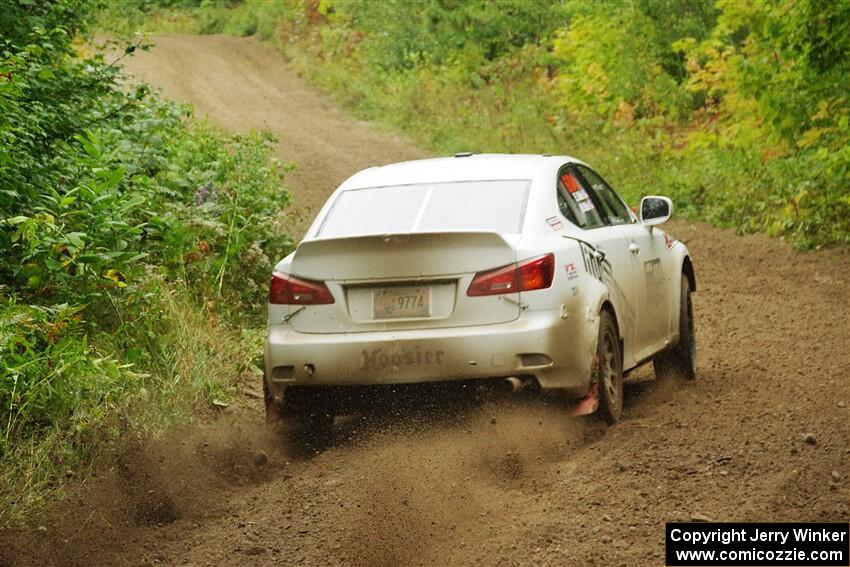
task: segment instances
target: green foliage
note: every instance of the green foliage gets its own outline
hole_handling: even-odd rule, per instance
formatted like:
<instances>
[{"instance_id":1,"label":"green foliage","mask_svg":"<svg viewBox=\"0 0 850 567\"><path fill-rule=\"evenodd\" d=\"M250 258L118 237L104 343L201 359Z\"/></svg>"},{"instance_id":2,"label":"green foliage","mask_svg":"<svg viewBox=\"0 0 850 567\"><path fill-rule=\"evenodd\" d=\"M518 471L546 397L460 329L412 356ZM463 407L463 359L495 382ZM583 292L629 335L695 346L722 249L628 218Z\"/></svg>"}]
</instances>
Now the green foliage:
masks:
<instances>
[{"instance_id":1,"label":"green foliage","mask_svg":"<svg viewBox=\"0 0 850 567\"><path fill-rule=\"evenodd\" d=\"M676 198L677 211L742 231L761 231L788 239L801 248L850 243L850 210L847 181L850 176L850 107L846 85L850 62L850 3L819 0L741 2L734 0L623 0L503 1L499 2L318 0L206 2L190 12L206 31L245 34L255 31L278 46L300 72L364 116L384 122L441 151L504 151L569 153L593 163L632 201L647 193L667 192Z\"/></svg>"},{"instance_id":2,"label":"green foliage","mask_svg":"<svg viewBox=\"0 0 850 567\"><path fill-rule=\"evenodd\" d=\"M154 219L157 225L164 223L168 230L161 233L163 244L161 262L175 274L181 274L198 299L218 300L221 308L233 316L244 315L257 316L265 305L264 291L273 266L292 244L282 225L282 209L289 203L289 194L280 190L280 180L285 168L270 155L274 139L268 134L235 135L225 145L219 131L203 121L190 130L183 130L172 135L172 149L168 169L157 176L171 191L178 190L180 198L169 200L166 212Z\"/></svg>"},{"instance_id":3,"label":"green foliage","mask_svg":"<svg viewBox=\"0 0 850 567\"><path fill-rule=\"evenodd\" d=\"M850 242L850 230L847 181L850 177L850 106L844 85L850 68L850 4L804 0L792 3L773 2L743 3L719 1L720 15L711 35L700 43L689 37L675 44L687 56L689 72L686 88L703 96L707 100L698 117L702 132L691 136L688 145L715 153L720 149L749 156L761 166L753 171L752 184L762 187L751 202L743 202L748 230L763 230L772 235L789 235L802 246Z\"/></svg>"},{"instance_id":4,"label":"green foliage","mask_svg":"<svg viewBox=\"0 0 850 567\"><path fill-rule=\"evenodd\" d=\"M201 0L97 0L99 9L93 15L95 27L106 31L113 36L130 37L137 33L142 34L154 28L159 32L182 33L197 33L201 31L197 19L191 16L189 11L198 8L201 4Z\"/></svg>"},{"instance_id":5,"label":"green foliage","mask_svg":"<svg viewBox=\"0 0 850 567\"><path fill-rule=\"evenodd\" d=\"M110 49L110 62L78 40L92 14L92 3L82 0L35 3L19 0L0 12L0 224L0 487L0 513L23 514L46 486L56 486L59 468L83 464L114 437L156 430L215 397L226 397L235 377L250 369L258 337L236 331L236 325L259 326L271 264L292 246L280 220L290 195L280 186L285 167L271 156L273 138L264 134L228 136L208 122L192 120L190 109L156 98L145 84L135 84L121 74L119 60L149 46L141 39Z\"/></svg>"},{"instance_id":6,"label":"green foliage","mask_svg":"<svg viewBox=\"0 0 850 567\"><path fill-rule=\"evenodd\" d=\"M604 3L573 3L569 23L555 38L552 49L560 71L556 81L561 90L561 100L569 111L630 119L659 115L680 118L693 109L697 101L693 95L678 86L685 75L682 59L670 46L686 33L694 33L698 38L706 35L714 19L710 4L702 2L645 1L626 4Z\"/></svg>"},{"instance_id":7,"label":"green foliage","mask_svg":"<svg viewBox=\"0 0 850 567\"><path fill-rule=\"evenodd\" d=\"M222 322L217 311L200 306L187 295L185 287L174 285L150 266L148 277L129 283L126 289L110 291L113 312L100 314L96 322L110 325L110 333L92 332L92 320L83 319L81 306L57 305L44 306L23 304L18 297L7 297L0 301L0 505L0 526L12 521L25 521L34 507L52 499L70 469L81 475L114 442L146 439L208 407L212 399L229 399L235 377L247 372L257 380L252 364L258 342L258 332L237 333Z\"/></svg>"},{"instance_id":8,"label":"green foliage","mask_svg":"<svg viewBox=\"0 0 850 567\"><path fill-rule=\"evenodd\" d=\"M60 415L68 418L66 425L71 435L83 435L89 423L89 415L78 409L90 406L98 411L107 411L109 406L115 403L116 394L124 389L134 376L121 370L114 360L92 353L80 317L81 308L64 304L49 306L22 305L6 298L0 306L0 389L4 394L3 427L0 453L8 453L10 443L49 425ZM76 380L62 380L64 376L80 377Z\"/></svg>"},{"instance_id":9,"label":"green foliage","mask_svg":"<svg viewBox=\"0 0 850 567\"><path fill-rule=\"evenodd\" d=\"M141 270L142 259L164 265L172 276L185 276L192 286L241 303L258 304L255 296L242 294L257 289L245 270L230 269L251 249L251 276L268 275L269 257L278 257L288 244L276 217L289 198L279 187L283 166L269 157L272 140L266 135L235 136L228 140L209 124L197 123L189 129L182 120L187 110L150 96L146 85L139 85L128 93L118 88L119 67L104 63L102 55L81 59L59 43L63 33L54 29L53 50L44 49L46 31L36 29L23 48L7 42L8 58L3 61L4 90L0 91L0 108L5 121L5 143L0 146L0 246L6 252L0 259L0 278L42 298L72 298L87 303L103 300L104 290L123 286ZM191 267L186 266L187 254L193 253ZM129 45L128 52L145 44Z\"/></svg>"},{"instance_id":10,"label":"green foliage","mask_svg":"<svg viewBox=\"0 0 850 567\"><path fill-rule=\"evenodd\" d=\"M477 2L449 2L430 0L414 3L397 0L374 2L367 0L342 0L324 3L324 13L334 25L355 30L363 38L358 47L364 61L385 71L408 69L421 65L438 65L460 61L480 63L494 60L527 45L542 42L559 24L557 9L560 4L544 0Z\"/></svg>"}]
</instances>

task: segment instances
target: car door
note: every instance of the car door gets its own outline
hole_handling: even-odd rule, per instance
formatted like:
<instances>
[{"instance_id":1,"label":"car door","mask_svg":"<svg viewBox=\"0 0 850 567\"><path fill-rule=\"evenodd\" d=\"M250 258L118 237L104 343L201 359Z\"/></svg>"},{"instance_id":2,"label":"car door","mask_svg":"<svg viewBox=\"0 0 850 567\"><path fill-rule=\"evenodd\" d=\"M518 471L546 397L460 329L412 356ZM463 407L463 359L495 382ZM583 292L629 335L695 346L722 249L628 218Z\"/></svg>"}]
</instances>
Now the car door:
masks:
<instances>
[{"instance_id":1,"label":"car door","mask_svg":"<svg viewBox=\"0 0 850 567\"><path fill-rule=\"evenodd\" d=\"M593 253L592 247L604 254L604 260L601 264L603 269L597 276L605 284L609 291L609 297L617 313L621 333L625 340L624 361L627 365L632 358L632 346L635 342L635 322L637 313L634 299L636 292L633 287L635 266L629 250L626 235L608 219L601 196L593 188L579 173L575 165L566 165L559 170L557 187L559 209L565 218L582 229L581 240L590 245L582 248L589 266L595 264L590 257Z\"/></svg>"},{"instance_id":2,"label":"car door","mask_svg":"<svg viewBox=\"0 0 850 567\"><path fill-rule=\"evenodd\" d=\"M660 229L653 229L640 223L612 188L594 170L580 164L577 168L585 181L599 197L609 225L614 227L624 236L632 267L633 279L629 288L633 292L632 300L636 309L636 327L634 335L636 359L643 359L664 347L669 337L671 320L668 274L669 269L663 263L663 256L668 247L664 234Z\"/></svg>"}]
</instances>

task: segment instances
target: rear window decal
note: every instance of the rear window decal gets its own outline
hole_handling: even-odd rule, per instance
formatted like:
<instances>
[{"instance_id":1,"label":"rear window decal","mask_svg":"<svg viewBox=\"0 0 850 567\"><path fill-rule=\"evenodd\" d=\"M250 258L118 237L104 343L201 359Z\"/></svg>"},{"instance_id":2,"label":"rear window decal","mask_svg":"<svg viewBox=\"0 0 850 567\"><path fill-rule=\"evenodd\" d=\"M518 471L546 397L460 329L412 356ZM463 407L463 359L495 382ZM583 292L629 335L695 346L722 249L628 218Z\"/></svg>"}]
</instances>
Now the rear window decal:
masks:
<instances>
[{"instance_id":1,"label":"rear window decal","mask_svg":"<svg viewBox=\"0 0 850 567\"><path fill-rule=\"evenodd\" d=\"M574 193L582 189L578 181L572 174L568 172L562 175L561 178L562 183L569 193Z\"/></svg>"}]
</instances>

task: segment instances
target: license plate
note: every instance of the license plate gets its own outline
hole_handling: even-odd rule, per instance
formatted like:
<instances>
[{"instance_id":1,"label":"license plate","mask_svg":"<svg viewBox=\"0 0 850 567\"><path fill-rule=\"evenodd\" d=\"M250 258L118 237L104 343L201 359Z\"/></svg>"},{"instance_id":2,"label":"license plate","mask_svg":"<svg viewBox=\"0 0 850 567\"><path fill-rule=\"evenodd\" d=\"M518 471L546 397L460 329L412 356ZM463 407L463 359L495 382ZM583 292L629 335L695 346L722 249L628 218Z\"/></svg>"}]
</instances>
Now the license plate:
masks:
<instances>
[{"instance_id":1,"label":"license plate","mask_svg":"<svg viewBox=\"0 0 850 567\"><path fill-rule=\"evenodd\" d=\"M430 316L430 287L407 287L405 288L391 288L373 291L373 318L378 319L405 318L426 317Z\"/></svg>"}]
</instances>

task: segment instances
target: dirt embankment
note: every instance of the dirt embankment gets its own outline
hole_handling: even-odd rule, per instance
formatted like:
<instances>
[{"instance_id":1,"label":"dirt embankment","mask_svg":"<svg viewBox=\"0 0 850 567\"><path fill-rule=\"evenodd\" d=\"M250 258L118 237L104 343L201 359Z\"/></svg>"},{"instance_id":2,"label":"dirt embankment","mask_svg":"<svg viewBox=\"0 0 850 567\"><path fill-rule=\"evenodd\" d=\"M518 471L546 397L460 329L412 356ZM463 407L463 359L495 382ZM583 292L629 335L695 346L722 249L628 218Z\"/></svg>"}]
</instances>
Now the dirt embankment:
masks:
<instances>
[{"instance_id":1,"label":"dirt embankment","mask_svg":"<svg viewBox=\"0 0 850 567\"><path fill-rule=\"evenodd\" d=\"M626 389L626 419L608 430L528 399L430 410L402 408L396 416L345 421L332 448L310 459L290 452L262 426L259 405L251 401L211 425L185 432L155 448L128 448L115 472L96 478L37 531L4 535L0 540L0 565L183 565L187 566L288 565L662 565L663 522L703 515L717 520L846 521L850 515L850 314L848 257L835 252L796 253L780 241L678 222L670 230L691 247L697 272L696 313L701 376L693 383L655 382L644 369ZM362 167L423 156L424 152L348 117L285 68L274 51L254 41L220 37L162 37L153 51L129 62L129 69L233 131L265 127L280 136L280 158L299 164L288 180L298 208L309 217L338 183Z\"/></svg>"}]
</instances>

